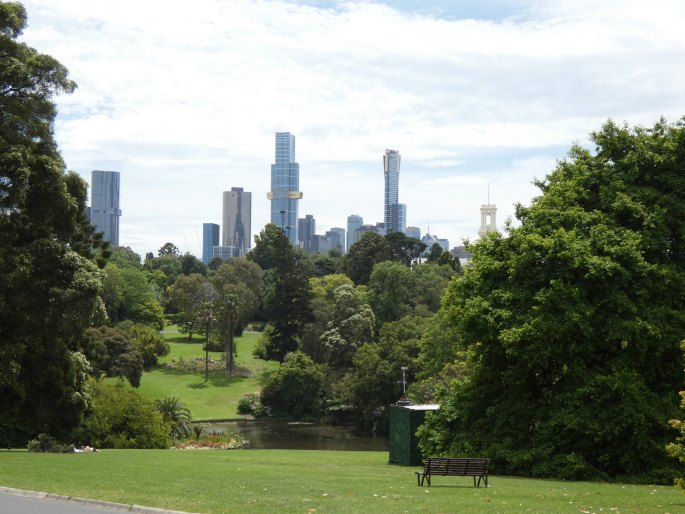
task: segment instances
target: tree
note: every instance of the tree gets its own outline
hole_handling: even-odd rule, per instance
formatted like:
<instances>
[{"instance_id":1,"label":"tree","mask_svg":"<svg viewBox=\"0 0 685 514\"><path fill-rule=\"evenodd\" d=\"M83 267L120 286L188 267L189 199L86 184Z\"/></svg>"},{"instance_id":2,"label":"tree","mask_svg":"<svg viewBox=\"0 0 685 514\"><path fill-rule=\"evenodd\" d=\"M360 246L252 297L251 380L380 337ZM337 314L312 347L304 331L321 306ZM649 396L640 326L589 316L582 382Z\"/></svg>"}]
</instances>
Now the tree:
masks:
<instances>
[{"instance_id":1,"label":"tree","mask_svg":"<svg viewBox=\"0 0 685 514\"><path fill-rule=\"evenodd\" d=\"M166 396L160 400L155 400L155 409L161 414L164 421L171 425L170 435L174 438L180 438L189 437L192 432L192 417L190 411L185 405L181 403L179 398L175 397Z\"/></svg>"},{"instance_id":2,"label":"tree","mask_svg":"<svg viewBox=\"0 0 685 514\"><path fill-rule=\"evenodd\" d=\"M323 402L323 387L325 375L321 367L313 362L311 358L300 352L287 354L282 365L272 374L262 393L262 404L270 408L275 415L287 415L298 418L308 415L317 415L321 413Z\"/></svg>"},{"instance_id":3,"label":"tree","mask_svg":"<svg viewBox=\"0 0 685 514\"><path fill-rule=\"evenodd\" d=\"M442 304L470 356L471 377L460 384L455 382L441 398L442 407L420 430L422 449L428 454L481 454L493 457L500 472L569 478L628 476L663 482L673 471L663 449L668 441L667 421L678 416L678 390L683 380L683 355L679 348L685 326L685 121L670 125L662 120L651 129L620 127L609 121L593 137L595 153L576 146L546 179L537 183L543 193L528 207L517 206L518 228L507 227L508 238L491 232L473 246L473 259L462 276L451 283Z\"/></svg>"},{"instance_id":4,"label":"tree","mask_svg":"<svg viewBox=\"0 0 685 514\"><path fill-rule=\"evenodd\" d=\"M385 323L381 330L380 339L377 344L369 343L362 346L353 358L354 368L351 380L350 400L359 414L364 425L371 426L373 411L383 411L388 404L394 403L403 396L403 386L400 382L403 376L402 369L406 367L404 377L410 383L414 381L416 370L414 359L418 356L421 338L427 322L425 318L413 316L407 316L397 321Z\"/></svg>"},{"instance_id":5,"label":"tree","mask_svg":"<svg viewBox=\"0 0 685 514\"><path fill-rule=\"evenodd\" d=\"M93 368L93 373L97 379L104 375L111 377L126 377L133 387L139 387L142 374L144 361L141 349L126 332L117 328L102 326L97 329L93 328L87 330L86 334L88 342L84 344L84 352Z\"/></svg>"},{"instance_id":6,"label":"tree","mask_svg":"<svg viewBox=\"0 0 685 514\"><path fill-rule=\"evenodd\" d=\"M122 247L114 247L108 261L109 262L116 265L120 268L127 268L142 269L141 256L135 252L129 247Z\"/></svg>"},{"instance_id":7,"label":"tree","mask_svg":"<svg viewBox=\"0 0 685 514\"><path fill-rule=\"evenodd\" d=\"M451 266L446 266L439 264L433 264L426 263L415 266L411 269L412 278L408 285L412 287L409 293L410 299L410 303L414 308L419 305L425 305L431 313L437 312L441 305L441 299L452 277L457 274ZM448 251L442 253L449 255Z\"/></svg>"},{"instance_id":8,"label":"tree","mask_svg":"<svg viewBox=\"0 0 685 514\"><path fill-rule=\"evenodd\" d=\"M152 287L148 282L148 275L139 269L133 267L121 268L111 263L105 267L102 296L107 314L112 323L117 323L125 320L152 325L160 331L164 325L163 311Z\"/></svg>"},{"instance_id":9,"label":"tree","mask_svg":"<svg viewBox=\"0 0 685 514\"><path fill-rule=\"evenodd\" d=\"M128 335L143 357L143 368L149 368L157 364L158 358L170 354L170 346L162 337L157 329L149 325L134 322L127 320L117 325L118 329L123 331Z\"/></svg>"},{"instance_id":10,"label":"tree","mask_svg":"<svg viewBox=\"0 0 685 514\"><path fill-rule=\"evenodd\" d=\"M208 268L202 261L193 255L188 252L179 257L181 268L181 273L184 275L199 274L205 276L207 275Z\"/></svg>"},{"instance_id":11,"label":"tree","mask_svg":"<svg viewBox=\"0 0 685 514\"><path fill-rule=\"evenodd\" d=\"M409 237L402 232L391 232L385 236L385 241L392 253L393 259L408 267L417 261L426 248L426 244L414 238Z\"/></svg>"},{"instance_id":12,"label":"tree","mask_svg":"<svg viewBox=\"0 0 685 514\"><path fill-rule=\"evenodd\" d=\"M188 340L191 341L193 332L200 322L200 307L206 302L210 302L214 300L216 296L216 290L205 277L200 274L195 273L190 275L180 275L169 289L168 294L170 305L177 313L176 320L181 330L188 333Z\"/></svg>"},{"instance_id":13,"label":"tree","mask_svg":"<svg viewBox=\"0 0 685 514\"><path fill-rule=\"evenodd\" d=\"M327 325L327 329L320 337L320 342L325 352L327 362L333 369L345 369L351 367L354 354L360 346L373 340L375 332L375 316L368 304L364 303L362 296L351 284L343 284L334 290L334 303L331 318Z\"/></svg>"},{"instance_id":14,"label":"tree","mask_svg":"<svg viewBox=\"0 0 685 514\"><path fill-rule=\"evenodd\" d=\"M443 253L443 249L441 245L435 241L428 251L426 255L426 263L436 263Z\"/></svg>"},{"instance_id":15,"label":"tree","mask_svg":"<svg viewBox=\"0 0 685 514\"><path fill-rule=\"evenodd\" d=\"M167 255L172 255L176 257L179 257L180 252L178 248L172 242L166 242L158 251L158 257L169 256Z\"/></svg>"},{"instance_id":16,"label":"tree","mask_svg":"<svg viewBox=\"0 0 685 514\"><path fill-rule=\"evenodd\" d=\"M171 253L167 253L155 258L146 259L143 266L148 275L148 280L161 294L165 293L168 287L175 282L177 278L181 273L181 262L177 255Z\"/></svg>"},{"instance_id":17,"label":"tree","mask_svg":"<svg viewBox=\"0 0 685 514\"><path fill-rule=\"evenodd\" d=\"M412 271L399 262L386 261L378 263L374 266L369 283L370 301L377 319L382 322L398 320L409 307L410 291L414 288Z\"/></svg>"},{"instance_id":18,"label":"tree","mask_svg":"<svg viewBox=\"0 0 685 514\"><path fill-rule=\"evenodd\" d=\"M101 274L95 262L96 241L86 214L86 184L74 173L68 173L53 137L53 126L56 110L52 100L54 95L73 92L77 84L68 79L68 70L53 58L17 41L26 25L26 12L22 4L2 2L0 6L0 235L0 361L2 365L0 384L0 444L22 444L42 431L59 438L67 436L79 422L89 402L81 379L82 367L77 350L85 328L102 313L99 297Z\"/></svg>"},{"instance_id":19,"label":"tree","mask_svg":"<svg viewBox=\"0 0 685 514\"><path fill-rule=\"evenodd\" d=\"M382 236L374 232L367 232L356 242L351 246L346 261L346 273L357 285L362 284L368 284L371 274L373 268L376 263L388 260L393 260L393 251Z\"/></svg>"},{"instance_id":20,"label":"tree","mask_svg":"<svg viewBox=\"0 0 685 514\"><path fill-rule=\"evenodd\" d=\"M264 312L272 327L268 334L269 338L266 347L266 356L270 359L282 361L286 354L298 350L298 343L307 322L311 321L312 317L310 306L311 292L309 282L312 272L305 254L299 249L294 249L285 234L273 225L269 223L259 235L255 237L255 247L247 258L258 264L265 270L262 297Z\"/></svg>"},{"instance_id":21,"label":"tree","mask_svg":"<svg viewBox=\"0 0 685 514\"><path fill-rule=\"evenodd\" d=\"M233 374L235 349L234 336L246 326L251 316L255 313L259 306L259 293L262 281L262 271L257 264L242 258L236 258L225 261L210 277L217 292L214 311L217 328L221 336L226 351L226 368L229 374Z\"/></svg>"}]
</instances>

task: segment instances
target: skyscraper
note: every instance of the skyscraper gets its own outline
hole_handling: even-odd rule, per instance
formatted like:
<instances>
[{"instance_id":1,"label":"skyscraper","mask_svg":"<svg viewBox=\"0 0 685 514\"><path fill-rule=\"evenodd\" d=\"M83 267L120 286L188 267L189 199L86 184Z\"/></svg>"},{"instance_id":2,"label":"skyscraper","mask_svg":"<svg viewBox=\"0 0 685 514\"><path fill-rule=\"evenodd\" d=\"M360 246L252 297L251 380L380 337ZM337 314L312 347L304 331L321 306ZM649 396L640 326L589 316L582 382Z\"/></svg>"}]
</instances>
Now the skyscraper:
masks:
<instances>
[{"instance_id":1,"label":"skyscraper","mask_svg":"<svg viewBox=\"0 0 685 514\"><path fill-rule=\"evenodd\" d=\"M91 197L90 220L92 224L96 227L96 232L102 232L104 240L108 241L114 246L119 246L119 219L121 215L121 211L119 207L120 187L120 173L115 171L109 171L93 170L91 178Z\"/></svg>"},{"instance_id":2,"label":"skyscraper","mask_svg":"<svg viewBox=\"0 0 685 514\"><path fill-rule=\"evenodd\" d=\"M219 235L220 229L219 225L212 223L203 223L203 240L202 245L203 251L202 256L202 260L205 265L209 264L213 257L213 247L219 245L220 239Z\"/></svg>"},{"instance_id":3,"label":"skyscraper","mask_svg":"<svg viewBox=\"0 0 685 514\"><path fill-rule=\"evenodd\" d=\"M338 237L338 241L337 246L344 255L346 247L345 242L345 237L346 233L344 228L338 227L333 227L325 234L327 235L335 233ZM335 241L333 239L332 249L335 249L336 247Z\"/></svg>"},{"instance_id":4,"label":"skyscraper","mask_svg":"<svg viewBox=\"0 0 685 514\"><path fill-rule=\"evenodd\" d=\"M384 217L385 228L387 233L400 231L399 224L399 216L398 207L392 207L398 205L398 192L401 158L398 151L386 149L383 159L384 166L385 188Z\"/></svg>"},{"instance_id":5,"label":"skyscraper","mask_svg":"<svg viewBox=\"0 0 685 514\"><path fill-rule=\"evenodd\" d=\"M316 230L316 223L313 215L308 214L303 218L298 218L298 241L305 251L310 251L313 237L314 237Z\"/></svg>"},{"instance_id":6,"label":"skyscraper","mask_svg":"<svg viewBox=\"0 0 685 514\"><path fill-rule=\"evenodd\" d=\"M347 221L347 234L346 253L349 253L350 247L358 240L356 230L363 225L363 217L354 214L348 216Z\"/></svg>"},{"instance_id":7,"label":"skyscraper","mask_svg":"<svg viewBox=\"0 0 685 514\"><path fill-rule=\"evenodd\" d=\"M267 197L271 202L271 223L282 229L294 246L298 243L298 201L304 196L299 190L299 165L295 160L295 136L287 132L275 132L275 163L271 165L271 191L267 193Z\"/></svg>"},{"instance_id":8,"label":"skyscraper","mask_svg":"<svg viewBox=\"0 0 685 514\"><path fill-rule=\"evenodd\" d=\"M251 193L243 191L242 187L234 187L229 191L223 192L223 229L222 246L235 247L237 255L245 255L251 246L250 242L251 234Z\"/></svg>"}]
</instances>

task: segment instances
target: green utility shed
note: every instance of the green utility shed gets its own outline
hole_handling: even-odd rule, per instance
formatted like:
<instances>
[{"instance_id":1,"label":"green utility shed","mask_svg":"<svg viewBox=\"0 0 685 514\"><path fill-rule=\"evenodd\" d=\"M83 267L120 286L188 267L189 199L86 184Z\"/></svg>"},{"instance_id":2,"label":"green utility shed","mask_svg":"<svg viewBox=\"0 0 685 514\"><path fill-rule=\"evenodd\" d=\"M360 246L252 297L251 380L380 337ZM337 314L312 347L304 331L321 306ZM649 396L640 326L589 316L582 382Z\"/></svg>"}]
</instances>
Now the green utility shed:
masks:
<instances>
[{"instance_id":1,"label":"green utility shed","mask_svg":"<svg viewBox=\"0 0 685 514\"><path fill-rule=\"evenodd\" d=\"M425 419L426 412L438 410L439 404L411 404L411 402L399 402L389 406L389 463L410 466L416 466L421 464L423 457L418 446L418 440L415 433Z\"/></svg>"}]
</instances>

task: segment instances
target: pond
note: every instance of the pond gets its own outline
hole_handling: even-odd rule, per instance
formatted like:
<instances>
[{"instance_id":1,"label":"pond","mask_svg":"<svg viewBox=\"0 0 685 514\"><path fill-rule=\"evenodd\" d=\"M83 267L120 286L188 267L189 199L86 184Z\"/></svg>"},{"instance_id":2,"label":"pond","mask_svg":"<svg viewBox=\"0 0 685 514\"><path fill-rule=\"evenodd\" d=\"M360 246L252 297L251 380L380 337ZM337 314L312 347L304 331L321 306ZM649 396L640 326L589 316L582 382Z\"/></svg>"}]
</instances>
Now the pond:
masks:
<instances>
[{"instance_id":1,"label":"pond","mask_svg":"<svg viewBox=\"0 0 685 514\"><path fill-rule=\"evenodd\" d=\"M324 425L309 423L290 422L277 420L239 420L235 421L217 422L206 425L206 433L220 432L240 434L251 443L251 447L257 449L300 449L323 450L374 451L388 451L389 441L387 437L379 436L369 432L364 432L354 427Z\"/></svg>"}]
</instances>

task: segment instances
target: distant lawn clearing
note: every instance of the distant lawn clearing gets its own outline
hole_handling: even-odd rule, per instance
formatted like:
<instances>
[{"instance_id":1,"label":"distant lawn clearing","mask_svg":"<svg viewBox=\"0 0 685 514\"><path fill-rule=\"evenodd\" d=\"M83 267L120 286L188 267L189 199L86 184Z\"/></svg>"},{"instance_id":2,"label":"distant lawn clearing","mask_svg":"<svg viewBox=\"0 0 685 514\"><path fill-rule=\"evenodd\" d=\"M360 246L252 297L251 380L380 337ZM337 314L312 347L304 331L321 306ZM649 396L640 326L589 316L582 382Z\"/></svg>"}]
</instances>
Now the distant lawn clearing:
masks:
<instances>
[{"instance_id":1,"label":"distant lawn clearing","mask_svg":"<svg viewBox=\"0 0 685 514\"><path fill-rule=\"evenodd\" d=\"M243 336L236 338L238 352L237 363L238 374L230 379L224 370L210 370L208 382L204 380L204 360L205 354L202 348L203 339L200 335L194 334L191 342L187 341L187 335L178 333L175 327L166 327L163 335L171 347L170 355L159 360L161 365L182 358L184 362L195 362L202 371L183 371L159 366L143 374L139 391L143 396L151 400L160 399L166 396L177 396L190 410L194 420L216 420L243 417L237 413L237 402L244 394L258 391L271 370L275 370L279 365L274 361L267 362L254 358L252 354L253 349L260 336L258 333L246 332ZM210 357L216 361L221 360L221 352L210 352Z\"/></svg>"},{"instance_id":2,"label":"distant lawn clearing","mask_svg":"<svg viewBox=\"0 0 685 514\"><path fill-rule=\"evenodd\" d=\"M576 514L685 513L685 496L673 487L550 481L491 476L489 488L474 488L470 477L435 477L432 488L416 486L415 468L387 465L387 452L351 452L272 450L192 451L168 450L106 450L93 454L32 454L16 451L0 451L0 486L198 513L385 513L572 513Z\"/></svg>"}]
</instances>

